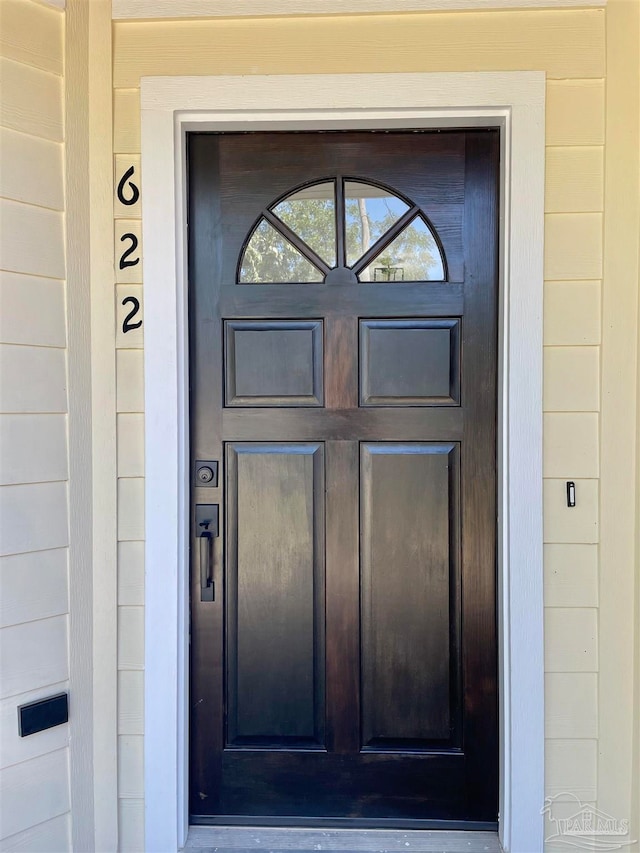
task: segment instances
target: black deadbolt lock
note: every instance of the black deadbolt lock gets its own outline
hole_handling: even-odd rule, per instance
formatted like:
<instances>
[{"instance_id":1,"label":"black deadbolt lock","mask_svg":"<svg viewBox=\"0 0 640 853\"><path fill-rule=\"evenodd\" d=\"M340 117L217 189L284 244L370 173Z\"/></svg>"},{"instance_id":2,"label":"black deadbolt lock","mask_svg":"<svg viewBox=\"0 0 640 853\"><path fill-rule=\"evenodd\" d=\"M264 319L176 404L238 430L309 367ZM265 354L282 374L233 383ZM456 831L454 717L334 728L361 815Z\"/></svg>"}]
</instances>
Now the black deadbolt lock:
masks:
<instances>
[{"instance_id":1,"label":"black deadbolt lock","mask_svg":"<svg viewBox=\"0 0 640 853\"><path fill-rule=\"evenodd\" d=\"M195 466L195 485L199 487L209 487L214 488L218 486L218 461L206 460L197 460Z\"/></svg>"}]
</instances>

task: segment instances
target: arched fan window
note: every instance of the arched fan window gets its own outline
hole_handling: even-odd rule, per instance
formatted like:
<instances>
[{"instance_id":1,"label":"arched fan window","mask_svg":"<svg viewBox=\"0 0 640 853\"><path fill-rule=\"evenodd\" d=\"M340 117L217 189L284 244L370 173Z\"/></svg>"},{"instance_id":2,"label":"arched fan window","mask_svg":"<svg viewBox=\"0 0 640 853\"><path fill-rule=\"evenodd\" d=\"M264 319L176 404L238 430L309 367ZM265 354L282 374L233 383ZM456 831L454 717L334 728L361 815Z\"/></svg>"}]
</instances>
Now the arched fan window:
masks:
<instances>
[{"instance_id":1,"label":"arched fan window","mask_svg":"<svg viewBox=\"0 0 640 853\"><path fill-rule=\"evenodd\" d=\"M264 211L254 226L241 252L237 277L239 283L369 283L446 281L446 263L439 240L424 214L409 200L381 185L351 179L336 179L312 183L285 195Z\"/></svg>"}]
</instances>

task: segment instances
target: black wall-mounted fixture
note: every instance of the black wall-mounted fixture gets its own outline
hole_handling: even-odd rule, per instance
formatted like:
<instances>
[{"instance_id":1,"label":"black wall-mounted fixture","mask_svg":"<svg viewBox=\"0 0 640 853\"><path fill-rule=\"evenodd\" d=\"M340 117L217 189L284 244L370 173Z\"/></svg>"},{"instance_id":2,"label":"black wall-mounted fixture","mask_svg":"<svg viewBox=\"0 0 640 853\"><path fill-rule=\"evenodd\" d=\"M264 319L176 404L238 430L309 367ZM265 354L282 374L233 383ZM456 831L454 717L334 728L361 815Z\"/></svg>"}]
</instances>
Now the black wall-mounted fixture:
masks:
<instances>
[{"instance_id":1,"label":"black wall-mounted fixture","mask_svg":"<svg viewBox=\"0 0 640 853\"><path fill-rule=\"evenodd\" d=\"M567 481L566 485L567 495L567 507L572 508L576 506L576 491L575 482L571 481Z\"/></svg>"},{"instance_id":2,"label":"black wall-mounted fixture","mask_svg":"<svg viewBox=\"0 0 640 853\"><path fill-rule=\"evenodd\" d=\"M18 706L18 724L20 737L25 737L67 722L69 718L69 712L68 693L65 692L42 700Z\"/></svg>"}]
</instances>

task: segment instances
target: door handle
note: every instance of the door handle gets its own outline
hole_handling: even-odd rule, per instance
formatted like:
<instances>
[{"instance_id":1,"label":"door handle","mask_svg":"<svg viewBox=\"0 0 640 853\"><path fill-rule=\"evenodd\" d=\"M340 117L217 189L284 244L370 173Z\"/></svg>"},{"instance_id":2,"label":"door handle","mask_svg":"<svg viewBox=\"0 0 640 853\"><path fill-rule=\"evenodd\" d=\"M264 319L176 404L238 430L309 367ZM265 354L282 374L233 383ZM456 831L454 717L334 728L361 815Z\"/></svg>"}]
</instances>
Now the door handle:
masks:
<instances>
[{"instance_id":1,"label":"door handle","mask_svg":"<svg viewBox=\"0 0 640 853\"><path fill-rule=\"evenodd\" d=\"M218 536L218 527L219 505L196 505L195 534L199 544L199 554L201 601L215 601L215 587L213 557L213 538Z\"/></svg>"}]
</instances>

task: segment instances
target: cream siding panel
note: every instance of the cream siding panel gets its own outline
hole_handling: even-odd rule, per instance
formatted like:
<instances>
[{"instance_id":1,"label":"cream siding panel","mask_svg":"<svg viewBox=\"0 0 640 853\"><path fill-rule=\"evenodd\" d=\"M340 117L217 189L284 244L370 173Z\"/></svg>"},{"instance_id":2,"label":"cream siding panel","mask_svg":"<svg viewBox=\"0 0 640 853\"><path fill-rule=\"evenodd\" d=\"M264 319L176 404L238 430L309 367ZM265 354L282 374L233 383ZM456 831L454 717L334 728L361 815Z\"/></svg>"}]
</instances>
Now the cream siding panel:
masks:
<instances>
[{"instance_id":1,"label":"cream siding panel","mask_svg":"<svg viewBox=\"0 0 640 853\"><path fill-rule=\"evenodd\" d=\"M544 593L546 606L565 607L598 607L598 549L596 545L573 544L546 544L544 548Z\"/></svg>"},{"instance_id":2,"label":"cream siding panel","mask_svg":"<svg viewBox=\"0 0 640 853\"><path fill-rule=\"evenodd\" d=\"M118 284L116 288L116 348L142 348L144 339L143 285L131 284ZM123 301L129 297L133 297L138 300L138 308L134 316L130 318L130 313L136 307L134 303ZM142 323L138 328L129 328L125 333L124 328L125 320L129 317L129 324Z\"/></svg>"},{"instance_id":3,"label":"cream siding panel","mask_svg":"<svg viewBox=\"0 0 640 853\"><path fill-rule=\"evenodd\" d=\"M143 737L134 735L121 735L118 739L118 765L119 797L126 798L138 799L143 797L144 774L143 745Z\"/></svg>"},{"instance_id":4,"label":"cream siding panel","mask_svg":"<svg viewBox=\"0 0 640 853\"><path fill-rule=\"evenodd\" d=\"M119 414L117 420L118 477L140 477L144 475L144 414Z\"/></svg>"},{"instance_id":5,"label":"cream siding panel","mask_svg":"<svg viewBox=\"0 0 640 853\"><path fill-rule=\"evenodd\" d=\"M0 241L0 253L2 268L6 270L61 279L65 277L64 236L64 223L62 213L43 208L3 199L0 203L0 223L2 231Z\"/></svg>"},{"instance_id":6,"label":"cream siding panel","mask_svg":"<svg viewBox=\"0 0 640 853\"><path fill-rule=\"evenodd\" d=\"M127 607L118 607L118 669L125 670L144 670L144 609L140 607Z\"/></svg>"},{"instance_id":7,"label":"cream siding panel","mask_svg":"<svg viewBox=\"0 0 640 853\"><path fill-rule=\"evenodd\" d=\"M144 606L144 541L126 541L118 543L118 605Z\"/></svg>"},{"instance_id":8,"label":"cream siding panel","mask_svg":"<svg viewBox=\"0 0 640 853\"><path fill-rule=\"evenodd\" d=\"M118 541L144 540L144 478L119 478L118 483Z\"/></svg>"},{"instance_id":9,"label":"cream siding panel","mask_svg":"<svg viewBox=\"0 0 640 853\"><path fill-rule=\"evenodd\" d=\"M16 708L23 704L37 701L69 689L68 682L60 682L0 701L0 767L4 768L62 748L68 745L69 737L69 724L60 725L23 738L18 735L17 714Z\"/></svg>"},{"instance_id":10,"label":"cream siding panel","mask_svg":"<svg viewBox=\"0 0 640 853\"><path fill-rule=\"evenodd\" d=\"M68 749L61 749L54 752L5 769L0 780L0 822L2 837L10 836L69 811L70 810Z\"/></svg>"},{"instance_id":11,"label":"cream siding panel","mask_svg":"<svg viewBox=\"0 0 640 853\"><path fill-rule=\"evenodd\" d=\"M545 733L547 738L568 739L598 738L597 708L597 673L547 673L545 677Z\"/></svg>"},{"instance_id":12,"label":"cream siding panel","mask_svg":"<svg viewBox=\"0 0 640 853\"><path fill-rule=\"evenodd\" d=\"M40 824L8 838L0 842L0 851L8 853L66 853L72 851L71 837L70 812Z\"/></svg>"},{"instance_id":13,"label":"cream siding panel","mask_svg":"<svg viewBox=\"0 0 640 853\"><path fill-rule=\"evenodd\" d=\"M7 697L68 680L67 641L67 616L58 616L52 618L4 628L0 632L0 660L1 698Z\"/></svg>"},{"instance_id":14,"label":"cream siding panel","mask_svg":"<svg viewBox=\"0 0 640 853\"><path fill-rule=\"evenodd\" d=\"M59 142L63 140L63 93L61 77L6 59L0 59L0 81L1 85L0 110L0 124L5 127L47 139Z\"/></svg>"},{"instance_id":15,"label":"cream siding panel","mask_svg":"<svg viewBox=\"0 0 640 853\"><path fill-rule=\"evenodd\" d=\"M123 671L118 672L118 733L124 735L142 735L144 728L143 724L144 714L144 673L140 671Z\"/></svg>"},{"instance_id":16,"label":"cream siding panel","mask_svg":"<svg viewBox=\"0 0 640 853\"><path fill-rule=\"evenodd\" d=\"M341 73L370 72L537 70L544 67L551 78L604 76L604 14L599 10L584 11L467 13L455 16L442 13L288 19L238 20L209 20L114 24L114 88L134 88L142 75L181 75L318 73L319 68Z\"/></svg>"},{"instance_id":17,"label":"cream siding panel","mask_svg":"<svg viewBox=\"0 0 640 853\"><path fill-rule=\"evenodd\" d=\"M6 414L0 416L0 485L66 480L68 475L67 450L66 416L61 414Z\"/></svg>"},{"instance_id":18,"label":"cream siding panel","mask_svg":"<svg viewBox=\"0 0 640 853\"><path fill-rule=\"evenodd\" d=\"M66 342L65 294L63 281L51 279L6 272L0 272L0 343L31 344L40 346L65 347Z\"/></svg>"},{"instance_id":19,"label":"cream siding panel","mask_svg":"<svg viewBox=\"0 0 640 853\"><path fill-rule=\"evenodd\" d=\"M549 147L546 152L546 172L545 213L590 212L603 210L604 176L603 147Z\"/></svg>"},{"instance_id":20,"label":"cream siding panel","mask_svg":"<svg viewBox=\"0 0 640 853\"><path fill-rule=\"evenodd\" d=\"M600 281L566 282L548 281L544 287L544 342L546 346L584 346L601 344L601 285Z\"/></svg>"},{"instance_id":21,"label":"cream siding panel","mask_svg":"<svg viewBox=\"0 0 640 853\"><path fill-rule=\"evenodd\" d=\"M5 486L0 487L0 516L3 522L0 528L0 556L66 547L68 544L67 484L62 482Z\"/></svg>"},{"instance_id":22,"label":"cream siding panel","mask_svg":"<svg viewBox=\"0 0 640 853\"><path fill-rule=\"evenodd\" d=\"M544 438L544 476L551 478L565 477L569 479L584 478L598 478L599 472L598 414L594 413L563 413L544 414L543 434Z\"/></svg>"},{"instance_id":23,"label":"cream siding panel","mask_svg":"<svg viewBox=\"0 0 640 853\"><path fill-rule=\"evenodd\" d=\"M545 411L578 411L583 412L598 411L600 403L599 363L599 347L544 347L544 389L543 394Z\"/></svg>"},{"instance_id":24,"label":"cream siding panel","mask_svg":"<svg viewBox=\"0 0 640 853\"><path fill-rule=\"evenodd\" d=\"M116 356L117 394L117 412L144 412L144 379L143 356L142 350L118 350Z\"/></svg>"},{"instance_id":25,"label":"cream siding panel","mask_svg":"<svg viewBox=\"0 0 640 853\"><path fill-rule=\"evenodd\" d=\"M144 832L144 799L120 799L118 805L119 853L139 853L145 849Z\"/></svg>"},{"instance_id":26,"label":"cream siding panel","mask_svg":"<svg viewBox=\"0 0 640 853\"><path fill-rule=\"evenodd\" d=\"M593 608L545 608L545 672L597 672L598 666L597 641L597 610Z\"/></svg>"},{"instance_id":27,"label":"cream siding panel","mask_svg":"<svg viewBox=\"0 0 640 853\"><path fill-rule=\"evenodd\" d=\"M0 348L0 411L4 413L65 413L67 408L65 351L60 349L28 346L17 346L2 344Z\"/></svg>"},{"instance_id":28,"label":"cream siding panel","mask_svg":"<svg viewBox=\"0 0 640 853\"><path fill-rule=\"evenodd\" d=\"M68 603L67 548L0 557L0 627L4 627L63 614L68 613Z\"/></svg>"},{"instance_id":29,"label":"cream siding panel","mask_svg":"<svg viewBox=\"0 0 640 853\"><path fill-rule=\"evenodd\" d=\"M114 153L139 153L141 149L140 134L140 98L139 89L117 89L114 93Z\"/></svg>"},{"instance_id":30,"label":"cream siding panel","mask_svg":"<svg viewBox=\"0 0 640 853\"><path fill-rule=\"evenodd\" d=\"M2 0L0 7L0 55L62 76L63 68L64 30L64 16L54 10L28 0Z\"/></svg>"},{"instance_id":31,"label":"cream siding panel","mask_svg":"<svg viewBox=\"0 0 640 853\"><path fill-rule=\"evenodd\" d=\"M49 141L5 128L0 128L0 196L56 210L64 210L63 164L63 149L60 143Z\"/></svg>"},{"instance_id":32,"label":"cream siding panel","mask_svg":"<svg viewBox=\"0 0 640 853\"><path fill-rule=\"evenodd\" d=\"M544 536L545 543L582 543L589 544L598 542L598 480L576 480L576 507L567 507L566 496L566 479L546 479L543 486Z\"/></svg>"},{"instance_id":33,"label":"cream siding panel","mask_svg":"<svg viewBox=\"0 0 640 853\"><path fill-rule=\"evenodd\" d=\"M546 98L546 141L548 146L567 146L574 145L597 146L604 144L605 136L604 129L605 105L603 80L581 79L567 79L565 80L552 80L547 83ZM574 73L566 76L575 77L580 76Z\"/></svg>"},{"instance_id":34,"label":"cream siding panel","mask_svg":"<svg viewBox=\"0 0 640 853\"><path fill-rule=\"evenodd\" d=\"M602 213L559 213L545 215L544 277L548 280L597 279L602 278Z\"/></svg>"},{"instance_id":35,"label":"cream siding panel","mask_svg":"<svg viewBox=\"0 0 640 853\"><path fill-rule=\"evenodd\" d=\"M545 746L545 773L546 795L550 797L566 794L569 799L572 795L582 801L592 801L596 799L597 749L597 740L548 740Z\"/></svg>"}]
</instances>

